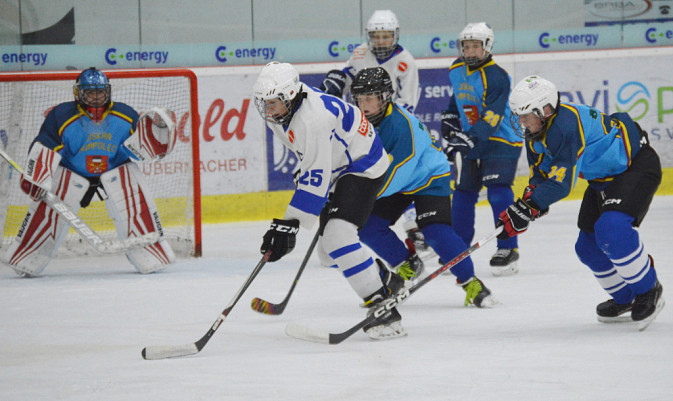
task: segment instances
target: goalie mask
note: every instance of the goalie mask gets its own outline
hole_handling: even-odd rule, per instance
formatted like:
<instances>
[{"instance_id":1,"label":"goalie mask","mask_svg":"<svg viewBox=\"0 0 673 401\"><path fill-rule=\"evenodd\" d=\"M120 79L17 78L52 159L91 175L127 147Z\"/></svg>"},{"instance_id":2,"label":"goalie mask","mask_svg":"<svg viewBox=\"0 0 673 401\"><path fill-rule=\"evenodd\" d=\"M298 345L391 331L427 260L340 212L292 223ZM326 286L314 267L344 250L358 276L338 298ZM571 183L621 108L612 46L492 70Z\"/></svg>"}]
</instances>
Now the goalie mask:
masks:
<instances>
[{"instance_id":1,"label":"goalie mask","mask_svg":"<svg viewBox=\"0 0 673 401\"><path fill-rule=\"evenodd\" d=\"M73 90L75 100L87 114L92 119L97 122L101 122L104 111L110 106L111 99L111 87L108 79L104 72L97 70L94 66L81 72L77 78Z\"/></svg>"},{"instance_id":2,"label":"goalie mask","mask_svg":"<svg viewBox=\"0 0 673 401\"><path fill-rule=\"evenodd\" d=\"M300 99L301 85L298 72L291 64L273 61L267 64L261 71L253 87L255 101L255 105L262 118L269 122L276 124L289 124L297 104Z\"/></svg>"},{"instance_id":3,"label":"goalie mask","mask_svg":"<svg viewBox=\"0 0 673 401\"><path fill-rule=\"evenodd\" d=\"M376 10L369 19L366 26L367 42L370 49L378 60L384 60L391 56L397 48L399 37L399 24L396 16L391 10Z\"/></svg>"},{"instance_id":4,"label":"goalie mask","mask_svg":"<svg viewBox=\"0 0 673 401\"><path fill-rule=\"evenodd\" d=\"M374 126L378 126L385 115L388 106L391 102L394 91L390 77L386 70L381 67L362 69L356 76L351 86L351 97L367 118Z\"/></svg>"},{"instance_id":5,"label":"goalie mask","mask_svg":"<svg viewBox=\"0 0 673 401\"><path fill-rule=\"evenodd\" d=\"M512 90L509 100L509 105L512 112L510 122L517 134L528 140L540 140L546 132L549 119L555 114L559 104L560 96L554 84L547 80L538 76L532 75L525 78L516 85Z\"/></svg>"},{"instance_id":6,"label":"goalie mask","mask_svg":"<svg viewBox=\"0 0 673 401\"><path fill-rule=\"evenodd\" d=\"M478 23L470 23L460 32L458 41L460 54L463 60L467 65L472 67L477 66L485 61L490 54L494 41L494 33L490 26L484 22L480 22ZM466 41L477 41L481 43L483 51L476 51L480 54L475 54L475 50L469 50L465 49Z\"/></svg>"}]
</instances>

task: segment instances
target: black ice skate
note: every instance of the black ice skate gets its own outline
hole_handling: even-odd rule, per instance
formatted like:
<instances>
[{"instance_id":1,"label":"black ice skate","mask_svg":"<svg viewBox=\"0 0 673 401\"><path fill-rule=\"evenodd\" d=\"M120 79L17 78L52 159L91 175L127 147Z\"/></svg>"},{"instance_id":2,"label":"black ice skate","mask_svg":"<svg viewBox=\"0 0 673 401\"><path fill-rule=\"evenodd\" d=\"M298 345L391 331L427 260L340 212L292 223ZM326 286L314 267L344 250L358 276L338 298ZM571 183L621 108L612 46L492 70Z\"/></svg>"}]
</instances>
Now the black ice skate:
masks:
<instances>
[{"instance_id":1,"label":"black ice skate","mask_svg":"<svg viewBox=\"0 0 673 401\"><path fill-rule=\"evenodd\" d=\"M633 321L640 322L638 328L641 331L646 329L664 307L665 302L662 296L663 288L657 279L652 289L645 293L636 296L633 302L631 317Z\"/></svg>"},{"instance_id":2,"label":"black ice skate","mask_svg":"<svg viewBox=\"0 0 673 401\"><path fill-rule=\"evenodd\" d=\"M474 276L463 283L458 282L457 284L461 286L465 290L466 296L464 305L474 304L477 308L490 308L496 306L499 302L491 295L491 291L487 288L481 280Z\"/></svg>"},{"instance_id":3,"label":"black ice skate","mask_svg":"<svg viewBox=\"0 0 673 401\"><path fill-rule=\"evenodd\" d=\"M597 305L596 310L598 321L604 323L613 323L628 322L632 321L630 313L632 309L632 303L624 304L617 304L614 299L610 299Z\"/></svg>"},{"instance_id":4,"label":"black ice skate","mask_svg":"<svg viewBox=\"0 0 673 401\"><path fill-rule=\"evenodd\" d=\"M519 254L517 248L510 249L506 249L498 249L492 257L490 261L491 271L493 276L507 276L516 274L519 271L518 266Z\"/></svg>"},{"instance_id":5,"label":"black ice skate","mask_svg":"<svg viewBox=\"0 0 673 401\"><path fill-rule=\"evenodd\" d=\"M395 307L393 307L379 318L370 324L363 327L363 331L372 339L377 340L383 340L406 336L407 334L401 324L401 316ZM385 300L386 298L383 294L389 291L384 288L382 288L365 299L365 306L369 308L367 312L367 316L371 315Z\"/></svg>"}]
</instances>

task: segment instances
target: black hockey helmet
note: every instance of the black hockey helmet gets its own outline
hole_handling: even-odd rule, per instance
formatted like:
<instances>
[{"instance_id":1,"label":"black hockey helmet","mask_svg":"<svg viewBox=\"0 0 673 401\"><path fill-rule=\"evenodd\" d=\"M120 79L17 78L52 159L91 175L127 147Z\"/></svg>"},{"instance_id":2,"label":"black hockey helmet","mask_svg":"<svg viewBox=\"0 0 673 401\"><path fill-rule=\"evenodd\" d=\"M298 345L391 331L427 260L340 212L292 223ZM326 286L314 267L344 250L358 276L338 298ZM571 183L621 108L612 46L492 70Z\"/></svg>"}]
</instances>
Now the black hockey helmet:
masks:
<instances>
[{"instance_id":1,"label":"black hockey helmet","mask_svg":"<svg viewBox=\"0 0 673 401\"><path fill-rule=\"evenodd\" d=\"M385 69L381 67L367 68L358 72L350 88L351 97L358 107L363 108L359 101L361 96L368 95L374 95L378 96L380 103L379 107L373 110L363 110L368 120L374 125L378 125L382 119L386 111L388 106L392 101L392 97L394 93L391 78Z\"/></svg>"}]
</instances>

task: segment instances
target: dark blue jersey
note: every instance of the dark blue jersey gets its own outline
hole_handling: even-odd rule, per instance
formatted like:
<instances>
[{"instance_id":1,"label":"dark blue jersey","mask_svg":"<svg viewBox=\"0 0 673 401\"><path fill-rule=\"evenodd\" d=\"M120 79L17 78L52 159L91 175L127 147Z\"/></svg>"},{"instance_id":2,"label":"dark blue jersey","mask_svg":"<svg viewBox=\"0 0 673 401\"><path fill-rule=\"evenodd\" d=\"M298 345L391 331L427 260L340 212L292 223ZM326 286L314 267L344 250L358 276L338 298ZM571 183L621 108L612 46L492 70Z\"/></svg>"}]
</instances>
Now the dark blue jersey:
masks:
<instances>
[{"instance_id":1,"label":"dark blue jersey","mask_svg":"<svg viewBox=\"0 0 673 401\"><path fill-rule=\"evenodd\" d=\"M127 139L136 128L138 113L131 107L123 103L113 102L103 115L102 121L96 124L75 101L60 104L53 108L47 115L34 142L36 141L62 155L61 164L65 167L85 177L94 177L128 162L131 156L131 152L123 146L123 142Z\"/></svg>"},{"instance_id":2,"label":"dark blue jersey","mask_svg":"<svg viewBox=\"0 0 673 401\"><path fill-rule=\"evenodd\" d=\"M509 75L492 60L475 69L470 68L459 58L450 66L449 77L453 90L453 95L450 101L448 111L460 115L463 132L476 139L475 147L467 154L467 158L474 159L503 158L518 159L524 142L515 132L510 123L510 110L508 102L511 83Z\"/></svg>"},{"instance_id":3,"label":"dark blue jersey","mask_svg":"<svg viewBox=\"0 0 673 401\"><path fill-rule=\"evenodd\" d=\"M556 114L547 122L547 130L541 141L527 142L527 157L531 172L530 183L536 185L531 197L538 206L545 210L551 204L567 196L578 178L585 178L594 188L601 189L617 175L625 171L640 149L640 130L626 113L617 113L609 116L586 105L567 103L561 103Z\"/></svg>"}]
</instances>

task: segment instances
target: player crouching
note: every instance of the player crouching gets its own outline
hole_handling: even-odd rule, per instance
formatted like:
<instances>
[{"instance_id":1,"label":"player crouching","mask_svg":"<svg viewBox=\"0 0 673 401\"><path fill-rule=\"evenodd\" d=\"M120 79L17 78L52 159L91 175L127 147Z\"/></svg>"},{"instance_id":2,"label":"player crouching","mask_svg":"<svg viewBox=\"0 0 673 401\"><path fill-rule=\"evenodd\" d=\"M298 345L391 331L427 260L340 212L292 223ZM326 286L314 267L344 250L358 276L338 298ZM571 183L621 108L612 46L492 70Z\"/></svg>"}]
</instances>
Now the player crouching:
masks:
<instances>
[{"instance_id":1,"label":"player crouching","mask_svg":"<svg viewBox=\"0 0 673 401\"><path fill-rule=\"evenodd\" d=\"M17 236L1 260L20 275L28 277L40 274L56 254L68 231L69 224L42 200L46 191L53 193L75 213L88 206L95 194L103 201L115 225L117 236L121 240L158 232L160 236L159 242L137 249L130 249L125 252L128 259L140 273L152 273L175 261L175 255L163 235L156 205L139 168L133 161L158 160L170 153L175 144L175 121L171 112L156 107L140 115L131 107L123 103L111 101L111 87L105 74L92 67L82 72L78 77L74 86L74 101L59 104L48 113L30 149L24 174L21 178L21 188L32 200Z\"/></svg>"}]
</instances>

